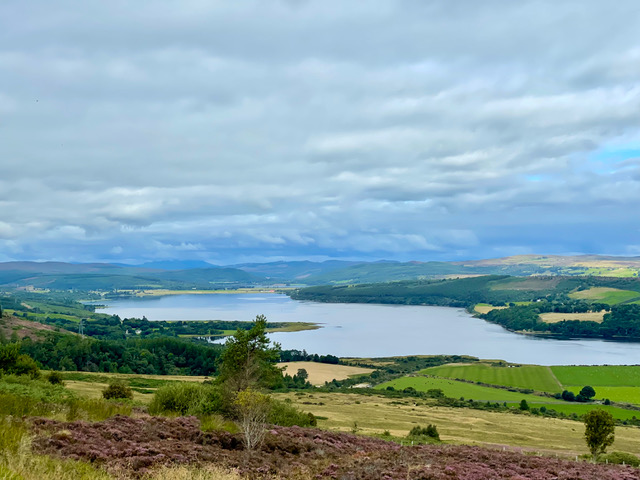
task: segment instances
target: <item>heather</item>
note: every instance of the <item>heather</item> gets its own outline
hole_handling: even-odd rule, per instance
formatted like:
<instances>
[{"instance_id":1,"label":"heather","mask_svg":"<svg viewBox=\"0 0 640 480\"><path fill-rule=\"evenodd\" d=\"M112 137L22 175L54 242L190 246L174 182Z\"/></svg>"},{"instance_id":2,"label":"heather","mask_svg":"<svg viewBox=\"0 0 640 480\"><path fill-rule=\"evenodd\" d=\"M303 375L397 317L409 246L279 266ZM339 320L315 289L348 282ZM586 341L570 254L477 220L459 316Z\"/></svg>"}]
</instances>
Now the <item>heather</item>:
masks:
<instances>
[{"instance_id":1,"label":"heather","mask_svg":"<svg viewBox=\"0 0 640 480\"><path fill-rule=\"evenodd\" d=\"M396 480L492 480L496 479L525 480L625 480L640 479L640 471L628 466L594 464L550 457L540 457L516 451L504 451L468 446L438 445L403 446L375 438L297 427L273 427L268 431L264 442L258 451L251 453L244 450L241 436L222 431L203 432L196 417L165 418L161 417L136 418L117 416L101 422L90 423L85 421L65 422L35 418L31 425L36 435L33 444L35 452L73 461L83 460L102 467L108 471L140 478L153 474L165 465L191 466L193 473L212 465L237 472L248 478L371 480L375 479Z\"/></svg>"}]
</instances>

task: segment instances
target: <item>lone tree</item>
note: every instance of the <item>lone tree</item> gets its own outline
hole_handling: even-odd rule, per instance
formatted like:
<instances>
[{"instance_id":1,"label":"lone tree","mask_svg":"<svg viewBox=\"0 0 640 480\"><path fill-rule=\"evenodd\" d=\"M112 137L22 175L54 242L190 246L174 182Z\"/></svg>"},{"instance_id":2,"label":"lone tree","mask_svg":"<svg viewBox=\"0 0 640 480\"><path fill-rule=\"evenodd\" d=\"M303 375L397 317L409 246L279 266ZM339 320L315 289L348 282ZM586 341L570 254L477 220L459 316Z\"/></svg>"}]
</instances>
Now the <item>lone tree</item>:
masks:
<instances>
[{"instance_id":1,"label":"lone tree","mask_svg":"<svg viewBox=\"0 0 640 480\"><path fill-rule=\"evenodd\" d=\"M584 386L579 393L582 397L583 397L588 401L590 401L596 394L595 390L590 386Z\"/></svg>"},{"instance_id":2,"label":"lone tree","mask_svg":"<svg viewBox=\"0 0 640 480\"><path fill-rule=\"evenodd\" d=\"M596 462L600 454L604 453L607 447L611 445L614 441L615 422L611 414L603 410L595 409L588 412L585 416L585 437L587 445L591 453L593 461Z\"/></svg>"},{"instance_id":3,"label":"lone tree","mask_svg":"<svg viewBox=\"0 0 640 480\"><path fill-rule=\"evenodd\" d=\"M282 371L274 364L279 360L280 345L276 343L271 344L265 333L267 321L265 315L258 315L249 330L238 329L235 334L227 339L224 350L221 356L220 371L217 381L232 395L250 388L268 387L282 380Z\"/></svg>"}]
</instances>

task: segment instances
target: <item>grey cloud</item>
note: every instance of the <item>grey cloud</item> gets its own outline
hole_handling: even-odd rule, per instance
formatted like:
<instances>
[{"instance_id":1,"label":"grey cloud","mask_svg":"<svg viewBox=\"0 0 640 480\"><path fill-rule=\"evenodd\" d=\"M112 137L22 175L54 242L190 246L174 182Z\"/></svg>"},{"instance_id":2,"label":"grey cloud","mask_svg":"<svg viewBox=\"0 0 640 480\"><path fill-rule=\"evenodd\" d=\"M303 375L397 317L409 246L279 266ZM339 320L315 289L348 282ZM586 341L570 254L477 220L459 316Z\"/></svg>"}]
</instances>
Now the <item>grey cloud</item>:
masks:
<instances>
[{"instance_id":1,"label":"grey cloud","mask_svg":"<svg viewBox=\"0 0 640 480\"><path fill-rule=\"evenodd\" d=\"M332 1L258 2L202 2L196 0L180 2L83 2L4 2L0 7L0 230L2 258L39 258L48 250L58 259L200 258L231 261L235 258L342 257L441 258L541 250L552 254L599 247L606 253L628 253L639 241L621 227L640 206L638 169L631 159L602 164L591 161L596 152L640 149L639 7L632 1L507 2L380 0L363 4ZM617 237L586 242L581 238L588 222L608 224ZM534 232L546 227L562 224L583 225L546 239Z\"/></svg>"}]
</instances>

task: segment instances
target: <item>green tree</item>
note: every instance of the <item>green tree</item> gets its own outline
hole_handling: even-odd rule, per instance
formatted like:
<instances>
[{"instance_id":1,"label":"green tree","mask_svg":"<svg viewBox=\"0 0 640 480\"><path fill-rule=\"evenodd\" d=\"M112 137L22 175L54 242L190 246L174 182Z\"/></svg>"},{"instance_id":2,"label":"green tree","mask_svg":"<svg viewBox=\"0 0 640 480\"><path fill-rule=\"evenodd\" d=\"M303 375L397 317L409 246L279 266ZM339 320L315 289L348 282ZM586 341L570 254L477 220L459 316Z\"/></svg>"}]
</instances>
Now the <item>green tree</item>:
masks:
<instances>
[{"instance_id":1,"label":"green tree","mask_svg":"<svg viewBox=\"0 0 640 480\"><path fill-rule=\"evenodd\" d=\"M278 343L271 344L265 333L267 321L265 315L258 315L254 321L251 329L247 330L238 329L234 335L228 338L225 344L225 349L220 358L220 371L217 381L229 392L233 394L251 388L268 387L282 381L282 371L275 365L279 358L280 347Z\"/></svg>"},{"instance_id":2,"label":"green tree","mask_svg":"<svg viewBox=\"0 0 640 480\"><path fill-rule=\"evenodd\" d=\"M581 396L588 400L591 400L596 394L595 390L590 386L584 386L579 393Z\"/></svg>"},{"instance_id":3,"label":"green tree","mask_svg":"<svg viewBox=\"0 0 640 480\"><path fill-rule=\"evenodd\" d=\"M519 409L525 411L529 410L530 408L526 400L527 399L522 399L519 406Z\"/></svg>"},{"instance_id":4,"label":"green tree","mask_svg":"<svg viewBox=\"0 0 640 480\"><path fill-rule=\"evenodd\" d=\"M585 426L585 438L587 445L591 452L593 461L596 462L600 454L605 453L607 447L611 445L614 441L615 422L611 414L603 410L595 409L587 413L584 418Z\"/></svg>"}]
</instances>

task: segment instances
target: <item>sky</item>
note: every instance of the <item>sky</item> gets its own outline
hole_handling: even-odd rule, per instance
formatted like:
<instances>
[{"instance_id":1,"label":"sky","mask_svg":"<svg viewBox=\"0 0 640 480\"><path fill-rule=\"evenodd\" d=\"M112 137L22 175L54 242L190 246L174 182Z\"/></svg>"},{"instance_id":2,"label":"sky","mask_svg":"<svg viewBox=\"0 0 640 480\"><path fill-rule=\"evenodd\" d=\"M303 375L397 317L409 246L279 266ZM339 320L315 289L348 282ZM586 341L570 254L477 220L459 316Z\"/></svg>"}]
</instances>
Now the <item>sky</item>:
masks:
<instances>
[{"instance_id":1,"label":"sky","mask_svg":"<svg viewBox=\"0 0 640 480\"><path fill-rule=\"evenodd\" d=\"M3 0L0 4L0 261L18 260L139 263L156 260L202 260L217 264L281 260L463 260L522 254L581 254L640 255L640 5L637 1L375 0L352 2L341 0L265 0L95 1Z\"/></svg>"}]
</instances>

